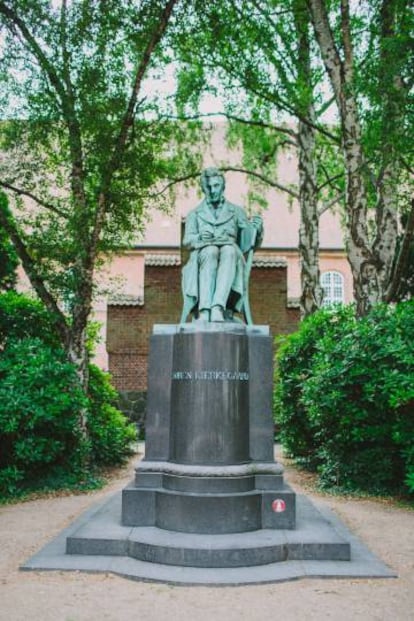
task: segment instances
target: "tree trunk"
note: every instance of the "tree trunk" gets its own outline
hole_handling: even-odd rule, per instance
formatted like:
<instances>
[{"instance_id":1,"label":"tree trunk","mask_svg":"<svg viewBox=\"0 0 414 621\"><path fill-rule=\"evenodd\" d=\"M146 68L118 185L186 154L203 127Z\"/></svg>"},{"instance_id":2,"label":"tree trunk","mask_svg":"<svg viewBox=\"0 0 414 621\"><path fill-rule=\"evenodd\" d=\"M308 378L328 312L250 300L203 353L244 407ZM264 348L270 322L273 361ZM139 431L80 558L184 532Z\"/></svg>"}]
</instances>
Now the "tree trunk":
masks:
<instances>
[{"instance_id":1,"label":"tree trunk","mask_svg":"<svg viewBox=\"0 0 414 621\"><path fill-rule=\"evenodd\" d=\"M393 279L398 277L398 271L394 270L398 241L398 208L397 204L399 171L398 154L394 144L404 126L402 107L405 97L405 91L403 83L395 68L395 55L390 51L395 34L396 2L392 0L383 0L380 11L381 38L380 47L380 89L382 93L383 101L381 143L382 168L378 182L378 197L376 215L377 234L374 244L374 249L381 267L380 278L384 301L388 301L390 291L398 288L399 282L393 283Z\"/></svg>"},{"instance_id":2,"label":"tree trunk","mask_svg":"<svg viewBox=\"0 0 414 621\"><path fill-rule=\"evenodd\" d=\"M348 258L353 275L354 291L358 315L364 315L371 306L381 300L382 295L380 283L378 262L372 251L368 233L367 220L367 192L364 171L366 164L361 141L361 127L354 90L353 55L350 32L348 0L341 0L341 31L344 56L342 60L335 42L328 18L326 6L324 0L308 0L315 33L323 61L331 83L340 114L342 133L342 141L346 171L346 197L348 238L347 242Z\"/></svg>"},{"instance_id":3,"label":"tree trunk","mask_svg":"<svg viewBox=\"0 0 414 621\"><path fill-rule=\"evenodd\" d=\"M302 319L308 316L321 308L323 293L320 283L319 256L319 217L317 196L315 126L315 112L313 102L312 81L310 57L310 41L309 30L310 22L305 0L295 0L293 10L298 49L297 74L298 85L303 92L304 102L300 111L297 137L299 161L299 198L301 221L299 232L299 248L301 260L301 288L300 307ZM304 122L301 118L305 118L309 122Z\"/></svg>"},{"instance_id":4,"label":"tree trunk","mask_svg":"<svg viewBox=\"0 0 414 621\"><path fill-rule=\"evenodd\" d=\"M89 373L89 357L86 345L86 326L83 330L79 330L71 334L66 348L67 356L70 362L73 363L76 368L78 379L86 395L88 389ZM88 412L86 408L82 408L79 412L79 428L82 436L86 439L88 436L88 430L87 426L88 418Z\"/></svg>"},{"instance_id":5,"label":"tree trunk","mask_svg":"<svg viewBox=\"0 0 414 621\"><path fill-rule=\"evenodd\" d=\"M323 293L320 283L319 256L319 220L316 190L315 147L315 140L314 129L309 125L299 121L298 135L299 155L299 196L301 219L301 223L299 231L299 247L301 259L301 291L300 306L302 318L306 317L320 308L322 303Z\"/></svg>"}]
</instances>

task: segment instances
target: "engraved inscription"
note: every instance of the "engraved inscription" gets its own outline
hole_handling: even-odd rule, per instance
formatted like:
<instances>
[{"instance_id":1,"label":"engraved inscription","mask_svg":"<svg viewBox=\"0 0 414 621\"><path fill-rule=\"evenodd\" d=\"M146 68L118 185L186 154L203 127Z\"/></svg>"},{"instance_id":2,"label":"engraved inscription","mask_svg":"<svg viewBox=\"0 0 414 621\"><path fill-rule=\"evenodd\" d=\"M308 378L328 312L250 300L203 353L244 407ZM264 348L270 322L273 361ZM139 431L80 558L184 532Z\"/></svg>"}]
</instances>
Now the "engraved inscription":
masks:
<instances>
[{"instance_id":1,"label":"engraved inscription","mask_svg":"<svg viewBox=\"0 0 414 621\"><path fill-rule=\"evenodd\" d=\"M249 373L244 371L204 370L199 370L195 371L176 371L172 373L172 380L218 380L227 381L225 380L234 381L249 381Z\"/></svg>"}]
</instances>

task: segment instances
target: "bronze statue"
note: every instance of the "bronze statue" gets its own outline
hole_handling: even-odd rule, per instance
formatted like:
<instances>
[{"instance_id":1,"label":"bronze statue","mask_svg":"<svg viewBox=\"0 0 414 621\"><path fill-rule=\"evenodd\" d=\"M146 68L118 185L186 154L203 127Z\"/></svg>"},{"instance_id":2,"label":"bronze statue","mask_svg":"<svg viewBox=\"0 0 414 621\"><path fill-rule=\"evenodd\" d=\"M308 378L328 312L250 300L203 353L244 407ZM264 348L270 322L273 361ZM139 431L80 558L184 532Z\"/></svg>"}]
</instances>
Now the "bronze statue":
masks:
<instances>
[{"instance_id":1,"label":"bronze statue","mask_svg":"<svg viewBox=\"0 0 414 621\"><path fill-rule=\"evenodd\" d=\"M252 323L248 298L248 284L253 252L261 243L263 235L263 225L261 216L256 216L249 220L243 209L227 201L224 197L225 180L223 174L216 168L206 168L201 175L201 184L205 197L201 204L189 213L186 219L183 245L191 250L190 258L184 268L182 281L184 301L184 306L181 322L191 313L198 319L211 322L233 321L235 312L243 315L247 323Z\"/></svg>"}]
</instances>

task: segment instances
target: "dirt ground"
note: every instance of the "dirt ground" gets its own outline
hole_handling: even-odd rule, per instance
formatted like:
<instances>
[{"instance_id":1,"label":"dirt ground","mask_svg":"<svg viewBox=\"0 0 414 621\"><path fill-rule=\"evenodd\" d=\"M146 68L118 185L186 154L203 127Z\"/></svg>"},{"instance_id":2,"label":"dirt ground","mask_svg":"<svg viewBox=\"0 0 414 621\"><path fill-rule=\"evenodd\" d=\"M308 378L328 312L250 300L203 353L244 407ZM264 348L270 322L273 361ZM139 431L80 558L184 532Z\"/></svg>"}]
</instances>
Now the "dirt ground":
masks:
<instances>
[{"instance_id":1,"label":"dirt ground","mask_svg":"<svg viewBox=\"0 0 414 621\"><path fill-rule=\"evenodd\" d=\"M311 479L286 464L286 478L293 487L325 502L378 556L398 573L398 579L323 579L312 579L255 586L231 587L188 587L131 581L109 574L91 574L76 572L21 572L18 567L92 504L112 491L122 488L132 477L135 458L127 467L121 470L103 490L86 495L75 495L39 499L0 508L0 621L156 621L167 618L171 621L229 621L273 619L280 621L324 620L405 621L414 620L414 511L382 500L348 499L315 494Z\"/></svg>"}]
</instances>

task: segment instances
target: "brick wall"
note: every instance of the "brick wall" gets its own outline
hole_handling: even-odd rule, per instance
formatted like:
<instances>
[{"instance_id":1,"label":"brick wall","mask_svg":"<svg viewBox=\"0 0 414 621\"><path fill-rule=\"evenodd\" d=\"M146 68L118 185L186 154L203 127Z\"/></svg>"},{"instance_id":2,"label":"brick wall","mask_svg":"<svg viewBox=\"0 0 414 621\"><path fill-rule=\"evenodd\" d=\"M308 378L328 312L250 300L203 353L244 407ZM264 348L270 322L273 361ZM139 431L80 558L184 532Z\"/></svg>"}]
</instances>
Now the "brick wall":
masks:
<instances>
[{"instance_id":1,"label":"brick wall","mask_svg":"<svg viewBox=\"0 0 414 621\"><path fill-rule=\"evenodd\" d=\"M287 267L253 267L250 280L250 300L252 315L255 324L269 325L272 336L288 333L295 330L299 321L299 309L290 309L287 305Z\"/></svg>"},{"instance_id":2,"label":"brick wall","mask_svg":"<svg viewBox=\"0 0 414 621\"><path fill-rule=\"evenodd\" d=\"M182 308L181 281L181 266L149 266L145 267L144 305L108 305L107 332L107 347L109 359L109 369L113 377L114 384L120 392L146 391L147 360L149 340L153 324L158 323L174 324L179 322ZM294 331L299 321L299 310L287 308L287 267L253 267L250 282L250 301L253 319L256 324L269 325L273 336Z\"/></svg>"}]
</instances>

